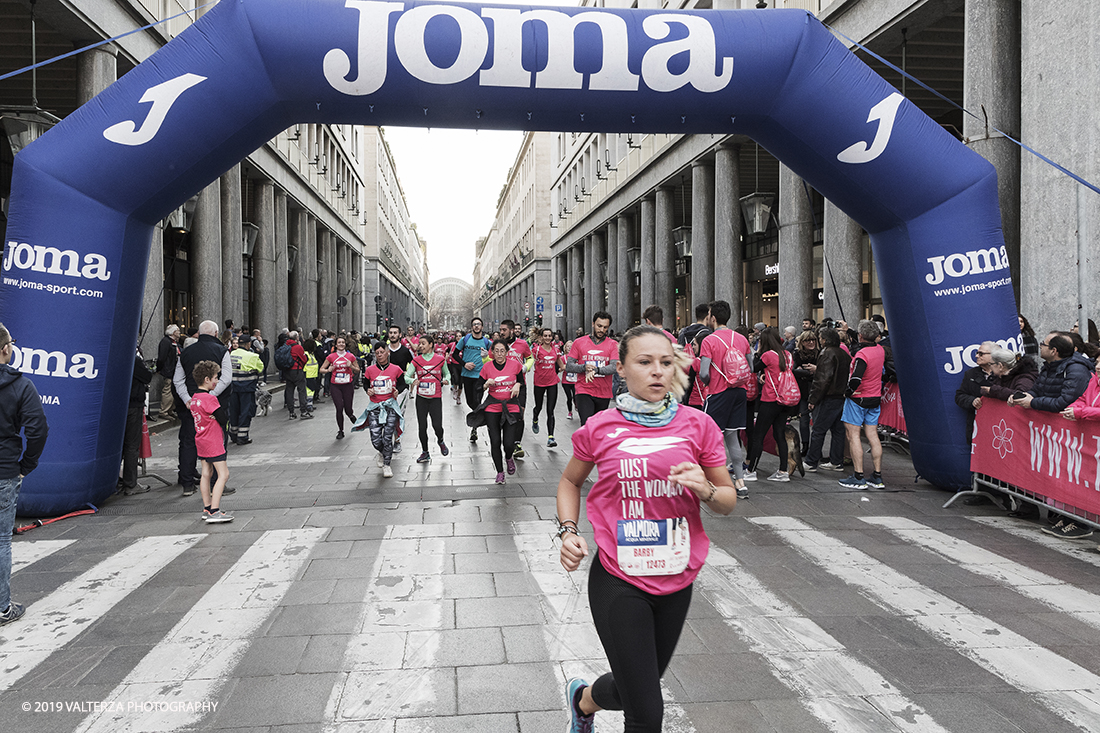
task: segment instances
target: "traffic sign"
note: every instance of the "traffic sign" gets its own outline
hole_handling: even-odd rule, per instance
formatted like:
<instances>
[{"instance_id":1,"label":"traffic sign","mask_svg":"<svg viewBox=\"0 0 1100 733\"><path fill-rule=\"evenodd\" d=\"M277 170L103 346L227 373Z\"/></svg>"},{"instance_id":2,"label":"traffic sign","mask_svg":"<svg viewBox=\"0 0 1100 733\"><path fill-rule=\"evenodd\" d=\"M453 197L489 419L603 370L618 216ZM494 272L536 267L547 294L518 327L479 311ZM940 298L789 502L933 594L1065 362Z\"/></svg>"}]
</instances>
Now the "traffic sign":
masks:
<instances>
[{"instance_id":1,"label":"traffic sign","mask_svg":"<svg viewBox=\"0 0 1100 733\"><path fill-rule=\"evenodd\" d=\"M563 303L555 303L555 313L558 317L563 315Z\"/></svg>"},{"instance_id":2,"label":"traffic sign","mask_svg":"<svg viewBox=\"0 0 1100 733\"><path fill-rule=\"evenodd\" d=\"M537 296L536 299L536 304L537 306L541 306L544 304L544 300L542 296Z\"/></svg>"},{"instance_id":3,"label":"traffic sign","mask_svg":"<svg viewBox=\"0 0 1100 733\"><path fill-rule=\"evenodd\" d=\"M525 301L524 305L524 309L525 315L529 315L530 311L530 303Z\"/></svg>"},{"instance_id":4,"label":"traffic sign","mask_svg":"<svg viewBox=\"0 0 1100 733\"><path fill-rule=\"evenodd\" d=\"M542 313L544 309L543 302L542 304L541 299L539 299L539 300L536 304L536 313Z\"/></svg>"}]
</instances>

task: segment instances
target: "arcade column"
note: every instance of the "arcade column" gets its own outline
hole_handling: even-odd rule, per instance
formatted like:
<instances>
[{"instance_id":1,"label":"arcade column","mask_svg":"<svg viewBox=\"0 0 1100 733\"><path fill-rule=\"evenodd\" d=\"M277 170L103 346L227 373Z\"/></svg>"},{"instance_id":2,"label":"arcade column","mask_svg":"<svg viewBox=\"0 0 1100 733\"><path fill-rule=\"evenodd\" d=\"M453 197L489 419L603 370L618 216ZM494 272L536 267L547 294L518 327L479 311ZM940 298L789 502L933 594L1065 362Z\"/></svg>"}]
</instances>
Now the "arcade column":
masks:
<instances>
[{"instance_id":1,"label":"arcade column","mask_svg":"<svg viewBox=\"0 0 1100 733\"><path fill-rule=\"evenodd\" d=\"M741 238L742 221L740 201L739 145L723 145L716 150L714 176L715 181L714 230L715 243L714 266L715 271L714 286L714 300L726 300L731 305L731 328L740 322L744 306L743 248Z\"/></svg>"},{"instance_id":2,"label":"arcade column","mask_svg":"<svg viewBox=\"0 0 1100 733\"><path fill-rule=\"evenodd\" d=\"M812 203L808 195L809 189L800 177L781 163L779 169L779 210L778 214L779 230L779 321L776 325L780 331L787 326L801 327L801 320L811 314L813 287L813 218Z\"/></svg>"}]
</instances>

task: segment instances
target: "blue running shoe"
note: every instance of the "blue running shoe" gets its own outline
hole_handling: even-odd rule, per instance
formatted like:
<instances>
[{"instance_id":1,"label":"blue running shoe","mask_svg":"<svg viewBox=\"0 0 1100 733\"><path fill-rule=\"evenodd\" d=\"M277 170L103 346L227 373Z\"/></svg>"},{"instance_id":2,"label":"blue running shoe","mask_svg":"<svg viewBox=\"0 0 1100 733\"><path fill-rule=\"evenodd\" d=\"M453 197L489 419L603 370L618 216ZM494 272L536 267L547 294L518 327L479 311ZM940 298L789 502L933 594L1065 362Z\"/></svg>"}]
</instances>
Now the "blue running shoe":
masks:
<instances>
[{"instance_id":1,"label":"blue running shoe","mask_svg":"<svg viewBox=\"0 0 1100 733\"><path fill-rule=\"evenodd\" d=\"M839 480L838 484L845 488L857 490L866 490L867 486L866 479L857 477L854 474L846 478Z\"/></svg>"},{"instance_id":2,"label":"blue running shoe","mask_svg":"<svg viewBox=\"0 0 1100 733\"><path fill-rule=\"evenodd\" d=\"M589 686L582 678L571 678L567 684L567 698L569 705L571 717L571 723L567 733L592 733L593 727L594 715L584 715L577 706L577 702L584 688Z\"/></svg>"}]
</instances>

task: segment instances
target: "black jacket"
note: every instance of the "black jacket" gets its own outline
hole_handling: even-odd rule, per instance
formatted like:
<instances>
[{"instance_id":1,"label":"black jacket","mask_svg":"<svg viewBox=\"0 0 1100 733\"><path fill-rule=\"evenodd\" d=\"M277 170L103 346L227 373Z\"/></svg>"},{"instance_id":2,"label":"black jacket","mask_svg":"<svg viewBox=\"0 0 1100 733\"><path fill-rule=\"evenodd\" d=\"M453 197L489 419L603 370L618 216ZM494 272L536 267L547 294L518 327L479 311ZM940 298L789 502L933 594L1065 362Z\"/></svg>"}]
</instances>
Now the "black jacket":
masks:
<instances>
[{"instance_id":1,"label":"black jacket","mask_svg":"<svg viewBox=\"0 0 1100 733\"><path fill-rule=\"evenodd\" d=\"M36 468L47 439L48 428L40 398L32 382L19 371L6 364L0 364L0 479L9 479L27 475ZM21 428L26 438L26 448L20 433Z\"/></svg>"},{"instance_id":2,"label":"black jacket","mask_svg":"<svg viewBox=\"0 0 1100 733\"><path fill-rule=\"evenodd\" d=\"M139 355L135 355L135 363L132 380L132 384L129 402L132 405L145 402L146 390L151 380L152 375Z\"/></svg>"},{"instance_id":3,"label":"black jacket","mask_svg":"<svg viewBox=\"0 0 1100 733\"><path fill-rule=\"evenodd\" d=\"M182 351L179 360L184 372L184 377L188 393L194 395L198 390L192 374L194 367L201 361L208 360L217 363L225 372L226 366L224 359L228 352L227 348L214 336L199 334L197 342ZM220 404L227 407L231 389L225 389L218 397ZM177 393L176 398L182 405L182 401Z\"/></svg>"},{"instance_id":4,"label":"black jacket","mask_svg":"<svg viewBox=\"0 0 1100 733\"><path fill-rule=\"evenodd\" d=\"M981 387L986 386L993 386L992 377L981 368L976 366L969 369L965 372L960 387L956 390L955 400L957 405L966 411L972 421L975 410L973 404L974 399L982 396Z\"/></svg>"},{"instance_id":5,"label":"black jacket","mask_svg":"<svg viewBox=\"0 0 1100 733\"><path fill-rule=\"evenodd\" d=\"M1031 404L1032 409L1054 412L1060 412L1072 403L1085 392L1095 366L1091 360L1080 354L1075 352L1071 357L1053 362L1049 362L1044 365L1034 386L1029 392L1033 397Z\"/></svg>"},{"instance_id":6,"label":"black jacket","mask_svg":"<svg viewBox=\"0 0 1100 733\"><path fill-rule=\"evenodd\" d=\"M840 347L827 347L819 353L817 360L817 367L813 380L808 403L818 406L825 398L843 398L846 390L851 362L851 356Z\"/></svg>"},{"instance_id":7,"label":"black jacket","mask_svg":"<svg viewBox=\"0 0 1100 733\"><path fill-rule=\"evenodd\" d=\"M156 364L157 372L170 380L174 374L179 352L179 344L170 337L166 335L161 340L158 346L158 352Z\"/></svg>"}]
</instances>

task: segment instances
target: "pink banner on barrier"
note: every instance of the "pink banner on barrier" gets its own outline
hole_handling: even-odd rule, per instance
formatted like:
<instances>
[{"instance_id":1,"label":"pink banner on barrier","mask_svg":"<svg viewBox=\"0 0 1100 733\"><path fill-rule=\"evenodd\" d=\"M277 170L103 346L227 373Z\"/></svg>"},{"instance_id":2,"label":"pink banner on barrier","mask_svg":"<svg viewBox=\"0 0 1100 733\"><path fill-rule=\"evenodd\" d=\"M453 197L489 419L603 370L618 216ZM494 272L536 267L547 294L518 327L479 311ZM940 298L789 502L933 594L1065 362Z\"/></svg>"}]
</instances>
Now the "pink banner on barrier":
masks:
<instances>
[{"instance_id":1,"label":"pink banner on barrier","mask_svg":"<svg viewBox=\"0 0 1100 733\"><path fill-rule=\"evenodd\" d=\"M906 423L899 389L897 383L886 383L882 398L879 424L896 430L902 433L907 433Z\"/></svg>"},{"instance_id":2,"label":"pink banner on barrier","mask_svg":"<svg viewBox=\"0 0 1100 733\"><path fill-rule=\"evenodd\" d=\"M1100 514L1100 421L1070 421L1058 414L1010 406L998 400L985 399L977 414L971 461L971 471L993 477L1052 500L1056 506L1060 503L1094 515Z\"/></svg>"}]
</instances>

